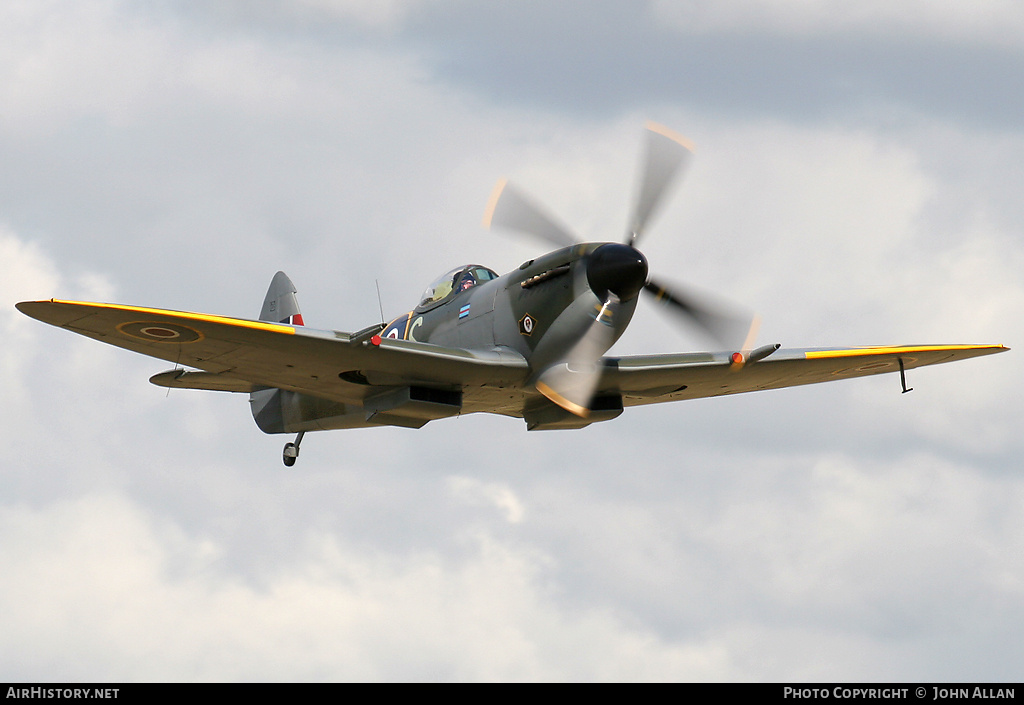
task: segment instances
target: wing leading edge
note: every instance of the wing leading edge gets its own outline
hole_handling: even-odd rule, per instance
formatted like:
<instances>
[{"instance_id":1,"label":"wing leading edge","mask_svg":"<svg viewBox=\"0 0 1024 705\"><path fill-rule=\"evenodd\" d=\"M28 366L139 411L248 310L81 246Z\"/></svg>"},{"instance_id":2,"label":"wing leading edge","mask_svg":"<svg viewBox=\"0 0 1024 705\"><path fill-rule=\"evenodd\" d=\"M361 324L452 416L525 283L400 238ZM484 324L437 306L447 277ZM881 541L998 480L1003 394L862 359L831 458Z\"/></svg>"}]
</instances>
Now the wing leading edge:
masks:
<instances>
[{"instance_id":1,"label":"wing leading edge","mask_svg":"<svg viewBox=\"0 0 1024 705\"><path fill-rule=\"evenodd\" d=\"M905 370L1003 352L1010 349L1001 345L909 345L901 346L789 349L777 350L769 359L736 367L727 353L705 353L607 358L600 387L603 394L620 393L626 406L717 396L811 384L899 371L901 367Z\"/></svg>"}]
</instances>

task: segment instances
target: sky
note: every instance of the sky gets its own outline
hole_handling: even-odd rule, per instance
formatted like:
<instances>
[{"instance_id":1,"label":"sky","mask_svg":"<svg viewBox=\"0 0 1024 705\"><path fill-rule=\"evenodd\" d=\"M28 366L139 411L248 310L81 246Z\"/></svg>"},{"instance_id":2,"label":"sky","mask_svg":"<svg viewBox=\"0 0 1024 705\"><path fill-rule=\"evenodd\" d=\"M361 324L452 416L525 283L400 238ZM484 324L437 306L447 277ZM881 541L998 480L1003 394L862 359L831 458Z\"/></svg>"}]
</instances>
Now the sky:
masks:
<instances>
[{"instance_id":1,"label":"sky","mask_svg":"<svg viewBox=\"0 0 1024 705\"><path fill-rule=\"evenodd\" d=\"M0 679L11 681L635 681L1020 681L1024 676L1024 404L1019 351L910 372L905 396L895 375L635 409L580 431L527 432L521 420L480 414L433 422L419 430L388 428L308 434L295 468L281 465L282 437L258 431L242 395L159 389L146 381L169 365L46 326L15 311L14 302L55 296L256 318L273 273L284 269L295 282L307 325L351 332L409 309L437 274L471 261L505 272L546 251L543 244L483 230L480 221L494 182L507 176L587 240L620 240L629 213L646 119L665 124L695 142L697 158L642 243L654 274L755 309L763 319L759 342L798 346L996 342L1020 349L1024 323L1024 11L1018 2L842 2L838 0L469 3L451 0L12 1L0 6L0 433ZM642 305L614 355L707 349L709 341Z\"/></svg>"}]
</instances>

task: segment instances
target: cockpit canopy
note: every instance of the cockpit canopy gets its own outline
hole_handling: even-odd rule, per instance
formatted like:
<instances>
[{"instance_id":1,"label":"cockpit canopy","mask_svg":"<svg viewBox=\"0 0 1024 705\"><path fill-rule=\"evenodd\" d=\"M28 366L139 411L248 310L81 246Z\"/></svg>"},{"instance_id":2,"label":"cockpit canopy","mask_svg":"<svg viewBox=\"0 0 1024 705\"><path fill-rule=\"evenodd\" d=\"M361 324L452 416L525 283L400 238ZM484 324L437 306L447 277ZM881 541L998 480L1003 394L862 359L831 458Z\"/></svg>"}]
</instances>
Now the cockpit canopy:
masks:
<instances>
[{"instance_id":1,"label":"cockpit canopy","mask_svg":"<svg viewBox=\"0 0 1024 705\"><path fill-rule=\"evenodd\" d=\"M489 281L498 277L497 273L480 265L467 265L449 271L431 283L423 292L418 308L432 307L456 293L470 288L484 282Z\"/></svg>"}]
</instances>

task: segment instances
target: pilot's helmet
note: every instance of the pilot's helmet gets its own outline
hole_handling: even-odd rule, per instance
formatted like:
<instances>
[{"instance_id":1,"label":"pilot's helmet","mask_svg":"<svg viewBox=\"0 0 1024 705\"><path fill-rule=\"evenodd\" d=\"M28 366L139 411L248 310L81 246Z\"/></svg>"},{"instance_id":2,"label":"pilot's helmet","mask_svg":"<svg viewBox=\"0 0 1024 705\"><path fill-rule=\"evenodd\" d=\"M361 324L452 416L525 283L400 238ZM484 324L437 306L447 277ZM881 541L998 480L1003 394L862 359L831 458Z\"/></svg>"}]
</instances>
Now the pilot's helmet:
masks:
<instances>
[{"instance_id":1,"label":"pilot's helmet","mask_svg":"<svg viewBox=\"0 0 1024 705\"><path fill-rule=\"evenodd\" d=\"M462 276L458 286L458 291L464 291L478 284L476 278L472 272L467 272Z\"/></svg>"}]
</instances>

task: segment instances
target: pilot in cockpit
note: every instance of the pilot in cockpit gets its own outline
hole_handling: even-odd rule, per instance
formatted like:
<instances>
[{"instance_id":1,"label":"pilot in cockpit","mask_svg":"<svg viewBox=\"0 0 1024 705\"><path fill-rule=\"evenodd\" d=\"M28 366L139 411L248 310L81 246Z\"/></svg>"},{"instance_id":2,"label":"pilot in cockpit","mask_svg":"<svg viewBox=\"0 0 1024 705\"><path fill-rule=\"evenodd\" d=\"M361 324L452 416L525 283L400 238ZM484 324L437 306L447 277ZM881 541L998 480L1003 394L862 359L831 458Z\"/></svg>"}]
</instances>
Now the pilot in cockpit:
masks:
<instances>
[{"instance_id":1,"label":"pilot in cockpit","mask_svg":"<svg viewBox=\"0 0 1024 705\"><path fill-rule=\"evenodd\" d=\"M426 310L461 292L498 277L494 271L478 265L467 265L456 269L450 270L433 282L426 288L421 297L417 310Z\"/></svg>"},{"instance_id":2,"label":"pilot in cockpit","mask_svg":"<svg viewBox=\"0 0 1024 705\"><path fill-rule=\"evenodd\" d=\"M462 276L458 284L457 289L459 291L463 291L473 287L477 284L476 278L471 271L466 271Z\"/></svg>"}]
</instances>

